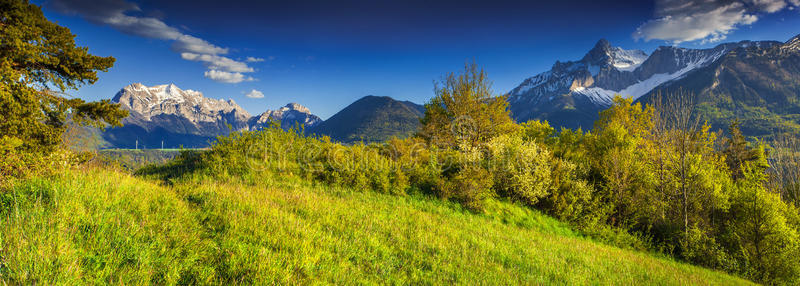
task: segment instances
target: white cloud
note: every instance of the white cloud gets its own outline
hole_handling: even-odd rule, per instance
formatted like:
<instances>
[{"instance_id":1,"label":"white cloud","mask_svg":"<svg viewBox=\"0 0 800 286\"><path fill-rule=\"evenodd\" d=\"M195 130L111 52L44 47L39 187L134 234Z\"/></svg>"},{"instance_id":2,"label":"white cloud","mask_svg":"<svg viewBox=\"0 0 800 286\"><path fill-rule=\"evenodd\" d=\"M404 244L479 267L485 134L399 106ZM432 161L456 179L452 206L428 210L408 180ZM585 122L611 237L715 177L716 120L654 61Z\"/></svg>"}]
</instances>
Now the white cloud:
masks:
<instances>
[{"instance_id":1,"label":"white cloud","mask_svg":"<svg viewBox=\"0 0 800 286\"><path fill-rule=\"evenodd\" d=\"M246 60L246 62L253 62L251 63L260 62L264 62L265 60L266 59L255 57L247 57Z\"/></svg>"},{"instance_id":2,"label":"white cloud","mask_svg":"<svg viewBox=\"0 0 800 286\"><path fill-rule=\"evenodd\" d=\"M758 9L768 13L774 13L786 8L788 4L782 0L751 0L753 5Z\"/></svg>"},{"instance_id":3,"label":"white cloud","mask_svg":"<svg viewBox=\"0 0 800 286\"><path fill-rule=\"evenodd\" d=\"M249 98L264 98L264 94L262 92L255 89L252 89L252 90L246 93L245 96Z\"/></svg>"},{"instance_id":4,"label":"white cloud","mask_svg":"<svg viewBox=\"0 0 800 286\"><path fill-rule=\"evenodd\" d=\"M204 73L204 77L211 79L215 81L226 83L239 83L245 81L254 81L255 79L251 77L245 76L244 74L237 72L230 72L214 70L209 70Z\"/></svg>"},{"instance_id":5,"label":"white cloud","mask_svg":"<svg viewBox=\"0 0 800 286\"><path fill-rule=\"evenodd\" d=\"M246 62L238 61L220 55L228 54L229 49L212 44L203 39L185 34L178 29L168 25L158 18L129 15L141 11L137 4L123 0L52 0L47 3L48 7L62 14L79 15L88 21L98 25L107 25L123 33L146 38L173 41L172 49L180 54L183 59L203 62L209 70L205 73L207 78L228 83L240 82L253 77L246 77L240 73L254 72L253 68L249 67ZM224 72L230 75L225 76L218 74ZM241 79L234 75L237 74L241 75Z\"/></svg>"},{"instance_id":6,"label":"white cloud","mask_svg":"<svg viewBox=\"0 0 800 286\"><path fill-rule=\"evenodd\" d=\"M676 44L689 41L715 42L724 40L730 32L742 26L751 25L759 19L759 14L768 13L775 13L788 7L791 8L799 5L800 0L733 0L711 1L673 0L657 0L656 7L656 18L649 21L639 27L632 36L637 39L643 39L647 41L657 39L668 41Z\"/></svg>"},{"instance_id":7,"label":"white cloud","mask_svg":"<svg viewBox=\"0 0 800 286\"><path fill-rule=\"evenodd\" d=\"M255 71L244 62L236 61L226 57L222 56L213 55L205 54L200 54L185 52L186 53L181 53L181 57L186 60L203 62L209 69L214 70L219 70L231 72L236 72L245 73L251 72Z\"/></svg>"},{"instance_id":8,"label":"white cloud","mask_svg":"<svg viewBox=\"0 0 800 286\"><path fill-rule=\"evenodd\" d=\"M221 54L228 54L228 48L223 48L215 46L202 39L198 38L188 35L182 35L176 39L172 46L173 50L180 52L189 52L194 53L214 55Z\"/></svg>"}]
</instances>

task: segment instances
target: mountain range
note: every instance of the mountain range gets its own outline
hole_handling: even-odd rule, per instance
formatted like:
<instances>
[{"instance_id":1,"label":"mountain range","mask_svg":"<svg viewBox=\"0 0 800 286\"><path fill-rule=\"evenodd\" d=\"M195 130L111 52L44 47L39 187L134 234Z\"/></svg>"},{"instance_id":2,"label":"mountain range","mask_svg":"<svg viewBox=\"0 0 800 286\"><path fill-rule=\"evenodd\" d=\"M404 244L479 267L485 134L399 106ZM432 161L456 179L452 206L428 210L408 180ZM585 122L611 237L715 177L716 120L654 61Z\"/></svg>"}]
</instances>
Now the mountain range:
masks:
<instances>
[{"instance_id":1,"label":"mountain range","mask_svg":"<svg viewBox=\"0 0 800 286\"><path fill-rule=\"evenodd\" d=\"M310 113L309 109L297 103L290 103L276 110L268 110L256 116L251 115L232 100L221 100L205 97L201 92L181 89L173 84L159 85L150 87L135 83L122 88L111 100L119 104L131 114L122 121L123 127L106 129L102 134L106 147L125 148L157 148L162 146L172 148L180 146L189 147L206 147L216 136L225 135L235 131L263 129L274 122L286 129L300 124L311 127L322 121L319 117Z\"/></svg>"},{"instance_id":2,"label":"mountain range","mask_svg":"<svg viewBox=\"0 0 800 286\"><path fill-rule=\"evenodd\" d=\"M123 88L111 99L131 114L122 121L123 127L109 128L102 132L92 131L102 137L101 147L110 148L175 148L181 146L189 148L206 147L217 136L226 135L236 131L264 129L274 124L284 129L301 128L307 133L322 136L327 136L336 141L348 143L357 141L374 142L381 141L394 137L408 136L416 130L424 109L421 105L406 101L398 101L388 97L366 96L355 102L325 121L315 115L307 108L297 103L290 103L276 110L268 110L254 117L232 100L220 100L206 97L200 92L188 89L184 90L173 84L160 85L149 87L139 83L134 83Z\"/></svg>"},{"instance_id":3,"label":"mountain range","mask_svg":"<svg viewBox=\"0 0 800 286\"><path fill-rule=\"evenodd\" d=\"M800 53L798 47L799 36L784 43L773 41L743 41L735 43L725 43L709 49L690 49L671 46L661 46L649 55L642 51L612 47L608 41L600 40L581 60L564 62L557 61L550 70L528 78L508 93L509 108L516 121L521 122L533 119L547 120L555 127L590 129L601 111L609 106L615 94L646 102L654 93L663 92L667 98L670 92L680 90L693 93L696 97L699 115L713 126L723 128L730 121L737 118L752 123L745 132L749 135L764 136L783 132L796 131L799 121L797 115L800 72Z\"/></svg>"},{"instance_id":4,"label":"mountain range","mask_svg":"<svg viewBox=\"0 0 800 286\"><path fill-rule=\"evenodd\" d=\"M649 55L643 51L614 47L606 40L601 40L579 60L555 63L550 70L530 77L508 93L509 108L515 121L546 120L554 127L590 129L601 111L610 106L615 95L630 97L637 101L648 102L655 93L662 92L667 100L671 93L679 90L694 93L698 114L716 129L724 129L730 121L738 119L745 135L767 137L782 133L800 133L800 35L785 42L771 41L745 41L721 44L709 49L692 49L669 46L659 47ZM302 105L294 103L253 116L232 100L219 100L206 97L200 92L188 89L184 90L172 84L148 87L136 82L123 88L111 99L130 111L121 128L110 128L100 133L107 147L126 148L142 147L149 148L168 147L205 147L217 136L243 130L259 130L275 124L285 129L302 126L307 135L327 136L336 141L348 143L359 141L376 142L391 138L408 136L416 130L425 107L408 101L399 101L388 97L366 96L354 102L324 121Z\"/></svg>"}]
</instances>

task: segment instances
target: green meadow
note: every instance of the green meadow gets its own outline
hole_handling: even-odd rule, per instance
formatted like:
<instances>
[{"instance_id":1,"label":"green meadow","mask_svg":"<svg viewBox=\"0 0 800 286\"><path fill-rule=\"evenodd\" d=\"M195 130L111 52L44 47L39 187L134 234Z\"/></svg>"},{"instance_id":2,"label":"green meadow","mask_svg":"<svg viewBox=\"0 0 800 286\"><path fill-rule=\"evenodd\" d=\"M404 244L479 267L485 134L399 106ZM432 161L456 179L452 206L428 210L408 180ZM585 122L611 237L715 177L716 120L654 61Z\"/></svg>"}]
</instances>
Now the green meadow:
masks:
<instances>
[{"instance_id":1,"label":"green meadow","mask_svg":"<svg viewBox=\"0 0 800 286\"><path fill-rule=\"evenodd\" d=\"M466 210L459 204L430 198L422 194L396 196L349 188L331 187L291 177L268 178L253 184L225 183L206 178L171 184L108 170L90 168L67 171L55 176L20 181L0 196L0 280L7 284L294 284L298 283L371 284L580 284L737 285L751 282L718 272L677 262L662 256L622 249L596 242L579 234L567 225L531 209L495 199L488 202L484 213L478 214Z\"/></svg>"}]
</instances>

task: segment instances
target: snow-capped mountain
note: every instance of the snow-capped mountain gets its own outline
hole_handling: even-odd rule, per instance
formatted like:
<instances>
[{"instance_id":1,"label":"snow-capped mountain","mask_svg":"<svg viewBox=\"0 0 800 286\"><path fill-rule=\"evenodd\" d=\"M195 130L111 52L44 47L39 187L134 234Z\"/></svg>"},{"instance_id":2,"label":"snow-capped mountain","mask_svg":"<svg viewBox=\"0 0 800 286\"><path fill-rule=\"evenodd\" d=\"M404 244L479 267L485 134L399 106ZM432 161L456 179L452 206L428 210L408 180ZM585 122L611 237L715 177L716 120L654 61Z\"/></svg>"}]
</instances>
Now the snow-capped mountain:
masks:
<instances>
[{"instance_id":1,"label":"snow-capped mountain","mask_svg":"<svg viewBox=\"0 0 800 286\"><path fill-rule=\"evenodd\" d=\"M269 126L273 121L277 121L283 129L288 129L297 126L298 124L307 127L312 127L322 122L321 118L311 113L309 109L297 103L290 103L285 106L273 111L269 110L257 116L253 117L249 120L250 129L262 129Z\"/></svg>"},{"instance_id":2,"label":"snow-capped mountain","mask_svg":"<svg viewBox=\"0 0 800 286\"><path fill-rule=\"evenodd\" d=\"M173 132L205 136L215 136L229 133L228 123L235 130L248 129L247 120L252 116L232 100L221 100L204 97L202 93L194 90L183 90L172 84L149 87L139 83L134 83L123 88L112 100L121 104L122 108L129 110L131 114L123 120L123 124L128 125L135 124L149 130L159 127Z\"/></svg>"},{"instance_id":3,"label":"snow-capped mountain","mask_svg":"<svg viewBox=\"0 0 800 286\"><path fill-rule=\"evenodd\" d=\"M677 79L665 83L657 87L656 91L664 91L668 97L670 91L681 90L695 95L695 101L698 105L697 114L715 129L725 130L731 121L736 120L740 121L741 131L748 136L757 136L764 138L786 134L793 136L800 133L800 74L800 35L784 43L776 42L744 42L712 63L689 72ZM642 102L650 102L653 91L637 99Z\"/></svg>"},{"instance_id":4,"label":"snow-capped mountain","mask_svg":"<svg viewBox=\"0 0 800 286\"><path fill-rule=\"evenodd\" d=\"M618 47L614 47L611 51L612 65L619 70L624 71L630 71L634 70L644 62L649 56L643 51L639 50L625 50Z\"/></svg>"},{"instance_id":5,"label":"snow-capped mountain","mask_svg":"<svg viewBox=\"0 0 800 286\"><path fill-rule=\"evenodd\" d=\"M137 82L122 88L111 101L118 103L131 114L123 120L124 127L118 128L110 128L103 132L103 137L113 147L133 148L135 146L149 148L160 147L163 141L165 147L205 147L217 136L226 135L234 131L262 129L277 120L282 127L289 128L298 123L309 127L321 122L320 118L310 113L309 109L297 103L291 103L274 111L269 110L257 116L252 116L232 100L221 100L206 97L199 91L181 89L173 84L158 85L149 87Z\"/></svg>"},{"instance_id":6,"label":"snow-capped mountain","mask_svg":"<svg viewBox=\"0 0 800 286\"><path fill-rule=\"evenodd\" d=\"M795 52L800 51L800 35L798 35L788 41L783 45L781 47L781 52L785 52L786 53L791 52Z\"/></svg>"},{"instance_id":7,"label":"snow-capped mountain","mask_svg":"<svg viewBox=\"0 0 800 286\"><path fill-rule=\"evenodd\" d=\"M780 42L744 42L722 44L710 49L691 49L661 46L649 56L641 50L627 50L617 47L612 47L608 41L600 40L581 60L555 63L551 70L529 78L509 93L510 110L517 121L523 122L532 119L546 119L558 126L571 127L591 127L599 111L609 106L615 94L637 99L664 84L681 78L691 71L707 66L737 47L753 46L764 47L774 46Z\"/></svg>"}]
</instances>

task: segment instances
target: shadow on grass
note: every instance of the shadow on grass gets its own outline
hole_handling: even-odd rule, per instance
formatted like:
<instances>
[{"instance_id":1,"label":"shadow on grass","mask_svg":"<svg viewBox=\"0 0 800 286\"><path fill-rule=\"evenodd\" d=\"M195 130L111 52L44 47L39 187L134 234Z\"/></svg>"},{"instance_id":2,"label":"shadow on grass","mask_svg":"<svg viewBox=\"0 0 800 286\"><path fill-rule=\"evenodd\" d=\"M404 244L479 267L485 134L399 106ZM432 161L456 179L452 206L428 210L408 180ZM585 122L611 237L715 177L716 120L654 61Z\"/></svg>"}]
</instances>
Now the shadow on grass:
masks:
<instances>
[{"instance_id":1,"label":"shadow on grass","mask_svg":"<svg viewBox=\"0 0 800 286\"><path fill-rule=\"evenodd\" d=\"M163 164L153 164L145 166L135 171L134 175L158 180L170 185L174 184L174 181L189 177L201 170L205 169L206 165L206 161L204 158L208 151L206 150L182 150L180 154L173 159Z\"/></svg>"}]
</instances>

